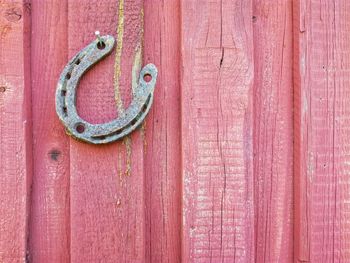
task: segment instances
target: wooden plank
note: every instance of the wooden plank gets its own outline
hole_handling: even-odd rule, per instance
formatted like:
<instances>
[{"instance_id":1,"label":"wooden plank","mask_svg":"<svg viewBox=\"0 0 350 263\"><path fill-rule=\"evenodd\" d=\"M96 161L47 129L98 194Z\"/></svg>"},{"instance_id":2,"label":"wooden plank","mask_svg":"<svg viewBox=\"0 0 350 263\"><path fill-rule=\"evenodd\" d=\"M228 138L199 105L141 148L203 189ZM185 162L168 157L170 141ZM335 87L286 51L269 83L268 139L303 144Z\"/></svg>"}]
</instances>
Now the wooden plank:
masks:
<instances>
[{"instance_id":1,"label":"wooden plank","mask_svg":"<svg viewBox=\"0 0 350 263\"><path fill-rule=\"evenodd\" d=\"M191 0L182 2L182 61L183 65L182 94L182 123L183 203L183 262L252 262L254 258L254 217L253 194L253 153L252 142L253 116L253 54L252 1L209 1Z\"/></svg>"},{"instance_id":2,"label":"wooden plank","mask_svg":"<svg viewBox=\"0 0 350 263\"><path fill-rule=\"evenodd\" d=\"M68 60L67 53L67 1L50 1L32 0L32 20L31 59L32 81L33 127L33 149L34 167L30 231L30 257L33 262L69 262L70 245L69 212L69 140L64 130L56 115L55 108L55 93L58 77Z\"/></svg>"},{"instance_id":3,"label":"wooden plank","mask_svg":"<svg viewBox=\"0 0 350 263\"><path fill-rule=\"evenodd\" d=\"M146 225L146 262L181 262L181 160L180 89L180 0L172 1L145 1L145 29L144 33L145 43L144 53L145 63L153 63L157 65L159 71L156 88L153 109L144 126L146 149L145 153L146 205L147 220Z\"/></svg>"},{"instance_id":4,"label":"wooden plank","mask_svg":"<svg viewBox=\"0 0 350 263\"><path fill-rule=\"evenodd\" d=\"M145 144L143 140L142 132L138 131L123 141L103 146L93 146L71 139L70 146L70 173L71 181L70 185L71 207L71 262L107 262L145 262L145 240L144 153L143 149ZM96 123L111 120L127 106L131 99L132 87L137 81L142 54L143 9L141 0L134 1L114 0L100 1L96 0L92 1L84 0L75 1L71 0L68 4L68 36L69 58L94 39L94 31L99 30L102 35L107 34L115 35L117 41L115 53L105 59L84 76L80 83L78 94L78 110L81 116L87 120Z\"/></svg>"},{"instance_id":5,"label":"wooden plank","mask_svg":"<svg viewBox=\"0 0 350 263\"><path fill-rule=\"evenodd\" d=\"M32 172L31 149L31 130L30 79L30 3L26 1L6 1L0 1L0 143L1 147L0 158L0 262L24 262L27 257L27 226L29 207L29 198Z\"/></svg>"},{"instance_id":6,"label":"wooden plank","mask_svg":"<svg viewBox=\"0 0 350 263\"><path fill-rule=\"evenodd\" d=\"M277 1L255 0L253 12L254 48L254 141L254 175L255 219L256 259L260 262L293 262L293 257L293 208L292 204L293 194L293 113L292 50L292 0Z\"/></svg>"},{"instance_id":7,"label":"wooden plank","mask_svg":"<svg viewBox=\"0 0 350 263\"><path fill-rule=\"evenodd\" d=\"M349 216L350 188L349 167L350 157L349 136L348 132L350 107L349 94L350 47L348 41L350 34L350 2L346 0L322 1L313 1L299 0L294 3L295 61L295 133L295 176L296 180L295 193L296 214L295 219L295 259L304 262L350 262L350 231Z\"/></svg>"}]
</instances>

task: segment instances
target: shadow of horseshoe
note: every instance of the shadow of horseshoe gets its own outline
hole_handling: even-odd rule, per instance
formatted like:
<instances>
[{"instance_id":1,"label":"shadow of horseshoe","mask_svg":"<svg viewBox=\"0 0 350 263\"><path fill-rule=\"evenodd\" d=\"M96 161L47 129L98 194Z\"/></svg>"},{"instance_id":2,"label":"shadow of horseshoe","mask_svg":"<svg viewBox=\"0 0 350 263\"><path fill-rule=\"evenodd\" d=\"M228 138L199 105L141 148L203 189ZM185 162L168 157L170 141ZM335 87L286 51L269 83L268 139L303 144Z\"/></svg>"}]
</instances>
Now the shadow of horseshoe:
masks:
<instances>
[{"instance_id":1,"label":"shadow of horseshoe","mask_svg":"<svg viewBox=\"0 0 350 263\"><path fill-rule=\"evenodd\" d=\"M157 77L157 68L152 64L148 64L141 70L138 85L133 92L133 98L131 103L124 113L116 119L106 123L100 124L92 124L84 120L78 115L76 107L77 88L81 77L95 64L112 52L115 44L115 38L109 35L100 37L88 45L71 59L62 72L57 85L56 96L56 111L59 118L65 127L68 134L76 139L94 144L106 144L120 139L134 131L143 121L150 110L153 100L153 94Z\"/></svg>"}]
</instances>

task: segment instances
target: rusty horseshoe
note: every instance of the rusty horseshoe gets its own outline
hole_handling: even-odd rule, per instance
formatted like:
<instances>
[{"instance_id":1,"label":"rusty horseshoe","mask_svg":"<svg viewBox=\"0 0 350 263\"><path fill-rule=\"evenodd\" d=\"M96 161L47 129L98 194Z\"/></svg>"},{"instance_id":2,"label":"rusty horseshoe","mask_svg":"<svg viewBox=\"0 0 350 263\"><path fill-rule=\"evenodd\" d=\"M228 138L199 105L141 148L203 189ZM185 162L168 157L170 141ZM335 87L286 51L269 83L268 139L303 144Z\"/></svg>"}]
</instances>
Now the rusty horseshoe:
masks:
<instances>
[{"instance_id":1,"label":"rusty horseshoe","mask_svg":"<svg viewBox=\"0 0 350 263\"><path fill-rule=\"evenodd\" d=\"M68 134L79 140L94 144L103 144L112 142L122 138L133 131L143 122L151 107L153 100L153 94L157 77L157 69L155 65L151 64L146 65L141 71L139 77L139 82L133 93L133 98L129 107L125 110L123 114L116 119L106 123L100 124L92 124L84 120L78 115L76 107L77 88L81 77L95 64L112 52L116 40L111 35L101 36L98 33L97 39L91 43L75 55L64 68L61 74L57 85L56 96L56 111L59 118L65 127Z\"/></svg>"}]
</instances>

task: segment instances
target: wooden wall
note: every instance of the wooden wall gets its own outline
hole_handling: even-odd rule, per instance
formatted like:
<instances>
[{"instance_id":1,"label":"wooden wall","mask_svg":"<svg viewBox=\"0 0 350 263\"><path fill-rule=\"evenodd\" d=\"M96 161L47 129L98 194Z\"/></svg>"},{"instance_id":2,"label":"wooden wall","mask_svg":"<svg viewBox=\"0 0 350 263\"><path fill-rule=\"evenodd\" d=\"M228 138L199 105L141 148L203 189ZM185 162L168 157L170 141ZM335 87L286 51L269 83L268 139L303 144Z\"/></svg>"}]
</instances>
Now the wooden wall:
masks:
<instances>
[{"instance_id":1,"label":"wooden wall","mask_svg":"<svg viewBox=\"0 0 350 263\"><path fill-rule=\"evenodd\" d=\"M350 108L350 2L346 0L31 0L0 0L0 262L66 263L167 262L253 262L261 263L298 262L350 262L350 142L349 138ZM79 142L67 136L55 113L55 89L60 72L71 57L93 40L95 30L116 36L115 51L86 74L80 83L77 100L79 115L93 123L102 123L116 118L130 104L132 87L137 85L140 68L150 62L158 67L159 72L152 109L142 127L121 141L109 145L97 146Z\"/></svg>"}]
</instances>

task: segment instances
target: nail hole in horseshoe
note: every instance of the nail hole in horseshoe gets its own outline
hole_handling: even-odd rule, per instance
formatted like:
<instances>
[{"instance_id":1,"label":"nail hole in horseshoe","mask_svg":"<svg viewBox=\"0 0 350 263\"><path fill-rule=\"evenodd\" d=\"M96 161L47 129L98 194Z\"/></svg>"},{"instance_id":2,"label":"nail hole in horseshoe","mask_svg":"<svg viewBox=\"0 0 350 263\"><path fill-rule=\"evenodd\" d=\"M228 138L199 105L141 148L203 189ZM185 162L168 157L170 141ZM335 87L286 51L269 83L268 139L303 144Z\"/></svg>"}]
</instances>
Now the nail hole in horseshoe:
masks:
<instances>
[{"instance_id":1,"label":"nail hole in horseshoe","mask_svg":"<svg viewBox=\"0 0 350 263\"><path fill-rule=\"evenodd\" d=\"M106 44L102 41L97 43L97 48L101 50L103 50L106 46Z\"/></svg>"},{"instance_id":2,"label":"nail hole in horseshoe","mask_svg":"<svg viewBox=\"0 0 350 263\"><path fill-rule=\"evenodd\" d=\"M111 133L108 135L109 137L112 136L121 134L123 131L124 130L118 130L116 131L115 131ZM108 137L104 135L99 135L97 136L92 136L93 138L103 140L107 138Z\"/></svg>"},{"instance_id":3,"label":"nail hole in horseshoe","mask_svg":"<svg viewBox=\"0 0 350 263\"><path fill-rule=\"evenodd\" d=\"M66 116L67 114L67 107L63 107L63 111Z\"/></svg>"},{"instance_id":4,"label":"nail hole in horseshoe","mask_svg":"<svg viewBox=\"0 0 350 263\"><path fill-rule=\"evenodd\" d=\"M69 71L66 75L66 79L70 79L71 77L71 73Z\"/></svg>"},{"instance_id":5,"label":"nail hole in horseshoe","mask_svg":"<svg viewBox=\"0 0 350 263\"><path fill-rule=\"evenodd\" d=\"M66 96L66 90L61 90L61 94L62 96Z\"/></svg>"},{"instance_id":6,"label":"nail hole in horseshoe","mask_svg":"<svg viewBox=\"0 0 350 263\"><path fill-rule=\"evenodd\" d=\"M147 104L145 104L144 106L143 104L142 110L141 110L143 114L147 109Z\"/></svg>"},{"instance_id":7,"label":"nail hole in horseshoe","mask_svg":"<svg viewBox=\"0 0 350 263\"><path fill-rule=\"evenodd\" d=\"M83 133L85 130L85 125L81 123L78 123L75 127L76 131L79 133Z\"/></svg>"},{"instance_id":8,"label":"nail hole in horseshoe","mask_svg":"<svg viewBox=\"0 0 350 263\"><path fill-rule=\"evenodd\" d=\"M144 81L148 83L149 82L152 80L152 75L148 73L145 73L143 77Z\"/></svg>"},{"instance_id":9,"label":"nail hole in horseshoe","mask_svg":"<svg viewBox=\"0 0 350 263\"><path fill-rule=\"evenodd\" d=\"M113 135L117 135L121 134L123 130L119 130L115 131L112 133L110 134Z\"/></svg>"},{"instance_id":10,"label":"nail hole in horseshoe","mask_svg":"<svg viewBox=\"0 0 350 263\"><path fill-rule=\"evenodd\" d=\"M122 130L119 130L114 133L116 134L121 134L122 132Z\"/></svg>"},{"instance_id":11,"label":"nail hole in horseshoe","mask_svg":"<svg viewBox=\"0 0 350 263\"><path fill-rule=\"evenodd\" d=\"M77 59L75 62L76 65L79 65L81 61L80 59Z\"/></svg>"}]
</instances>

